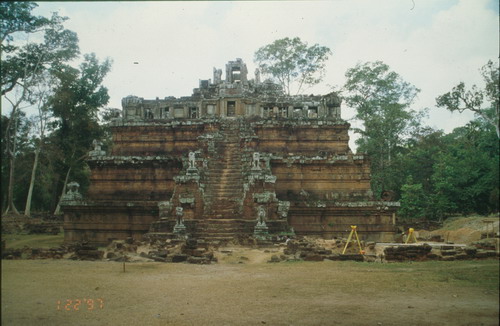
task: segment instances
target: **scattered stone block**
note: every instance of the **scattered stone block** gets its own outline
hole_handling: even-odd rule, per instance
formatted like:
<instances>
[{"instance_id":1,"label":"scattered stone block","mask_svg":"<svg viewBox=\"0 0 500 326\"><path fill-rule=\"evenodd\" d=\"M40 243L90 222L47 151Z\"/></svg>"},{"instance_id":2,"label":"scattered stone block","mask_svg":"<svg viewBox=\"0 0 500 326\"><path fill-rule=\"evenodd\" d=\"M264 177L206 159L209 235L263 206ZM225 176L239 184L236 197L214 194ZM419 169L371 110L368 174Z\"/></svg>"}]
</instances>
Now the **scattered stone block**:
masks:
<instances>
[{"instance_id":1,"label":"scattered stone block","mask_svg":"<svg viewBox=\"0 0 500 326\"><path fill-rule=\"evenodd\" d=\"M321 255L312 253L308 253L304 258L305 261L323 261L324 259L325 258Z\"/></svg>"},{"instance_id":2,"label":"scattered stone block","mask_svg":"<svg viewBox=\"0 0 500 326\"><path fill-rule=\"evenodd\" d=\"M276 255L272 255L270 261L269 259L268 263L276 263L281 261L279 257Z\"/></svg>"},{"instance_id":3,"label":"scattered stone block","mask_svg":"<svg viewBox=\"0 0 500 326\"><path fill-rule=\"evenodd\" d=\"M183 262L187 260L188 256L184 254L174 254L176 255L172 255L172 262L175 263L179 262Z\"/></svg>"},{"instance_id":4,"label":"scattered stone block","mask_svg":"<svg viewBox=\"0 0 500 326\"><path fill-rule=\"evenodd\" d=\"M475 256L476 252L477 252L477 248L472 246L468 246L463 249L467 255L471 256Z\"/></svg>"},{"instance_id":5,"label":"scattered stone block","mask_svg":"<svg viewBox=\"0 0 500 326\"><path fill-rule=\"evenodd\" d=\"M454 261L456 259L455 256L443 256L441 259L441 261Z\"/></svg>"}]
</instances>

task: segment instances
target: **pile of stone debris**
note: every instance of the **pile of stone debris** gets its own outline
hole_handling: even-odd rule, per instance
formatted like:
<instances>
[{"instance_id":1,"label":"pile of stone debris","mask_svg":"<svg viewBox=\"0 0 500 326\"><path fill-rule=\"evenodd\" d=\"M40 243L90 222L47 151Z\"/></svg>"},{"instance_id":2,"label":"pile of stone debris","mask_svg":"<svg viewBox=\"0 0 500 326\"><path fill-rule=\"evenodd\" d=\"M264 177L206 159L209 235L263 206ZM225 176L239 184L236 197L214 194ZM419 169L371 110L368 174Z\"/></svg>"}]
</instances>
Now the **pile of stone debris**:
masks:
<instances>
[{"instance_id":1,"label":"pile of stone debris","mask_svg":"<svg viewBox=\"0 0 500 326\"><path fill-rule=\"evenodd\" d=\"M373 258L370 255L363 255L358 252L353 252L351 248L347 254L339 254L339 250L345 246L346 241L345 239L335 240L335 248L331 249L328 249L318 244L317 240L306 238L302 238L300 239L292 240L288 241L282 255L278 257L277 255L272 256L269 262L292 261L302 260L307 261L313 261L334 260L334 261L345 260L362 261Z\"/></svg>"},{"instance_id":2,"label":"pile of stone debris","mask_svg":"<svg viewBox=\"0 0 500 326\"><path fill-rule=\"evenodd\" d=\"M40 218L31 218L23 216L19 216L7 216L3 218L1 225L1 230L2 234L45 234L56 235L60 233L62 228L63 222L59 220L47 220Z\"/></svg>"},{"instance_id":3,"label":"pile of stone debris","mask_svg":"<svg viewBox=\"0 0 500 326\"><path fill-rule=\"evenodd\" d=\"M126 240L115 240L106 248L106 259L113 261L132 261L137 255L147 261L168 262L178 263L179 262L184 262L196 264L209 264L218 260L214 257L213 251L205 241L193 239L181 240L173 239L159 240L154 240L149 243L134 241L131 237Z\"/></svg>"},{"instance_id":4,"label":"pile of stone debris","mask_svg":"<svg viewBox=\"0 0 500 326\"><path fill-rule=\"evenodd\" d=\"M474 242L470 245L442 244L430 243L405 245L401 244L396 244L385 246L383 249L383 261L418 261L431 260L450 261L459 260L480 259L492 257L499 257L498 244L498 239L485 239ZM378 244L379 245L383 246L385 244Z\"/></svg>"},{"instance_id":5,"label":"pile of stone debris","mask_svg":"<svg viewBox=\"0 0 500 326\"><path fill-rule=\"evenodd\" d=\"M103 259L104 251L98 249L98 247L91 244L86 241L82 241L74 244L70 246L70 251L74 253L68 258L74 260L88 260L90 261L99 260Z\"/></svg>"},{"instance_id":6,"label":"pile of stone debris","mask_svg":"<svg viewBox=\"0 0 500 326\"><path fill-rule=\"evenodd\" d=\"M363 249L362 253L359 252L359 247L353 243L348 246L345 254L341 253L345 246L347 239L325 240L303 238L289 241L288 241L282 255L273 255L269 261L272 263L284 261L294 261L298 260L309 261L320 261L327 260L340 261L347 260L371 262L393 262L434 260L447 261L471 259L479 259L493 257L499 257L498 246L498 239L485 239L475 242L468 246L442 243L430 243L406 244L396 243L388 244L362 241L361 245Z\"/></svg>"},{"instance_id":7,"label":"pile of stone debris","mask_svg":"<svg viewBox=\"0 0 500 326\"><path fill-rule=\"evenodd\" d=\"M22 247L24 248L2 248L1 258L4 259L62 259L67 254L69 249L64 246L49 248L31 248L27 246Z\"/></svg>"},{"instance_id":8,"label":"pile of stone debris","mask_svg":"<svg viewBox=\"0 0 500 326\"><path fill-rule=\"evenodd\" d=\"M24 224L24 231L28 233L29 234L47 234L56 235L60 233L61 231L62 226L62 222L58 221L32 221L34 222Z\"/></svg>"}]
</instances>

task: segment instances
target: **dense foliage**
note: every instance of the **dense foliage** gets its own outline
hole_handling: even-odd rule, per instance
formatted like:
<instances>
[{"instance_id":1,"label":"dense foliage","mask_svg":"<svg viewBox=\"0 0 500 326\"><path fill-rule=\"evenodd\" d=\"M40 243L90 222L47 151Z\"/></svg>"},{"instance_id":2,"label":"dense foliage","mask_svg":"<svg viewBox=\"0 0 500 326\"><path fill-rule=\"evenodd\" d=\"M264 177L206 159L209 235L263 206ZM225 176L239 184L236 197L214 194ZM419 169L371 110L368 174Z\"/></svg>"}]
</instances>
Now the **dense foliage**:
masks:
<instances>
[{"instance_id":1,"label":"dense foliage","mask_svg":"<svg viewBox=\"0 0 500 326\"><path fill-rule=\"evenodd\" d=\"M372 189L378 197L384 191L395 189L394 181L391 176L394 168L394 158L401 153L405 140L420 124L421 114L409 108L420 90L406 82L396 73L390 70L389 66L379 61L373 63L358 64L353 68L348 70L345 75L347 80L344 86L344 98L347 105L356 109L356 114L355 118L363 124L362 128L354 128L355 132L362 136L356 140L358 151L368 153L371 159L372 177Z\"/></svg>"},{"instance_id":2,"label":"dense foliage","mask_svg":"<svg viewBox=\"0 0 500 326\"><path fill-rule=\"evenodd\" d=\"M63 24L67 18L61 17L54 13L51 18L31 15L32 10L38 6L31 2L1 2L1 47L2 63L1 68L2 96L12 106L3 110L1 127L2 135L2 212L18 212L16 207L25 208L24 214L29 216L31 209L38 211L52 211L57 207L64 189L69 179L79 181L84 189L88 182L89 172L84 160L94 139L102 138L105 134L104 128L99 123L98 112L109 100L108 92L102 83L111 66L110 60L99 61L94 54L84 55L79 68L72 67L69 62L77 57L79 53L77 33L64 29ZM32 116L27 117L27 112L35 112Z\"/></svg>"},{"instance_id":3,"label":"dense foliage","mask_svg":"<svg viewBox=\"0 0 500 326\"><path fill-rule=\"evenodd\" d=\"M299 94L307 85L312 86L317 84L322 81L325 69L325 65L331 50L327 47L316 44L309 46L297 37L291 39L287 37L275 41L258 49L255 53L254 60L258 65L264 75L267 75L277 80L287 94L290 94L293 86L296 86L296 93Z\"/></svg>"},{"instance_id":4,"label":"dense foliage","mask_svg":"<svg viewBox=\"0 0 500 326\"><path fill-rule=\"evenodd\" d=\"M406 177L405 183L398 188L402 207L399 213L402 218L417 218L442 219L452 214L465 214L476 213L485 214L498 212L499 192L499 145L494 128L482 119L478 119L471 122L464 127L456 128L451 134L444 134L438 130L408 140L408 145L398 159L397 178Z\"/></svg>"},{"instance_id":5,"label":"dense foliage","mask_svg":"<svg viewBox=\"0 0 500 326\"><path fill-rule=\"evenodd\" d=\"M498 70L491 61L481 69L485 82L484 90L475 86L467 92L462 82L451 91L437 98L437 104L453 111L468 109L477 113L477 118L463 127L457 128L449 134L445 134L441 131L422 126L422 114L411 109L411 104L418 91L413 85L409 84L382 62L359 64L346 72L347 81L344 87L344 98L347 104L356 109L356 117L364 126L353 130L362 136L357 140L358 151L369 153L371 160L372 186L375 196L379 198L384 190L394 193L394 199L401 202L400 217L408 219L420 218L441 220L452 214L489 213L498 212L499 200L499 153L498 126Z\"/></svg>"}]
</instances>

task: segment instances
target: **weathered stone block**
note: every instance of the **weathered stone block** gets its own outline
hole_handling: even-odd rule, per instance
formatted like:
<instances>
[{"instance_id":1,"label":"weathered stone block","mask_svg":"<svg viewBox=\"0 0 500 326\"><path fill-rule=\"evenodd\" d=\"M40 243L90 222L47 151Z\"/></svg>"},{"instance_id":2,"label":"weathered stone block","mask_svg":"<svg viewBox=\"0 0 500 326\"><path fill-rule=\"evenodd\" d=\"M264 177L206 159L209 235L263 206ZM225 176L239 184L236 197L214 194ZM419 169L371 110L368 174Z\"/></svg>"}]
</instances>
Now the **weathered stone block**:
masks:
<instances>
[{"instance_id":1,"label":"weathered stone block","mask_svg":"<svg viewBox=\"0 0 500 326\"><path fill-rule=\"evenodd\" d=\"M187 260L188 256L184 254L176 254L171 256L172 258L172 262L175 263L179 262L183 262Z\"/></svg>"},{"instance_id":2,"label":"weathered stone block","mask_svg":"<svg viewBox=\"0 0 500 326\"><path fill-rule=\"evenodd\" d=\"M314 254L310 253L303 257L305 261L322 261L324 260L324 256L319 254Z\"/></svg>"}]
</instances>

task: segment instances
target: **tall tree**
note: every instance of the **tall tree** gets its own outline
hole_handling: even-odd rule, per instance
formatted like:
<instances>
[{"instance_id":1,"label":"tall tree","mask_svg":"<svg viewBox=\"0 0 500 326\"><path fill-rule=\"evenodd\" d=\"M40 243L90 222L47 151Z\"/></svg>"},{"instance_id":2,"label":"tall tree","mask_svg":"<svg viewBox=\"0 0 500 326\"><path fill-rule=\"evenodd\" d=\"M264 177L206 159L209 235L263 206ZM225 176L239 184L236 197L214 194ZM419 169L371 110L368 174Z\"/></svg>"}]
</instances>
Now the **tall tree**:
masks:
<instances>
[{"instance_id":1,"label":"tall tree","mask_svg":"<svg viewBox=\"0 0 500 326\"><path fill-rule=\"evenodd\" d=\"M93 53L84 55L84 61L78 70L67 65L54 72L60 82L49 102L52 111L55 119L54 128L55 140L64 155L64 160L61 164L61 170L66 171L58 204L54 213L58 215L60 207L60 199L64 193L71 174L77 176L83 174L85 169L83 160L86 156L94 139L100 139L104 132L98 122L98 110L108 103L109 97L107 88L102 85L103 80L111 68L111 59L106 59L101 64Z\"/></svg>"},{"instance_id":2,"label":"tall tree","mask_svg":"<svg viewBox=\"0 0 500 326\"><path fill-rule=\"evenodd\" d=\"M409 136L414 129L419 126L421 119L425 112L419 113L409 108L420 90L406 82L395 72L391 71L389 66L380 61L376 61L357 65L347 71L345 75L347 80L343 88L347 105L356 109L355 118L362 122L363 127L353 129L362 136L357 140L358 150L369 154L371 159L372 179L372 189L376 195L380 195L383 190L388 190L389 181L392 177L391 164L394 158L400 151L403 145L405 137Z\"/></svg>"},{"instance_id":3,"label":"tall tree","mask_svg":"<svg viewBox=\"0 0 500 326\"><path fill-rule=\"evenodd\" d=\"M37 84L36 90L32 91L34 104L36 107L37 113L33 118L34 134L33 138L34 146L34 156L32 169L28 192L25 206L24 215L29 217L31 214L32 197L35 183L36 173L38 168L40 155L45 141L46 133L51 116L51 113L47 106L49 97L52 95L52 89L56 82L52 74L45 72L38 77L41 79Z\"/></svg>"},{"instance_id":4,"label":"tall tree","mask_svg":"<svg viewBox=\"0 0 500 326\"><path fill-rule=\"evenodd\" d=\"M485 83L483 90L474 84L471 89L467 90L464 82L460 82L457 86L453 87L452 91L444 94L436 98L437 106L446 108L451 111L457 111L461 112L469 110L477 114L494 127L498 138L500 138L500 129L499 125L500 109L500 90L499 67L490 60L488 63L481 68L481 74Z\"/></svg>"},{"instance_id":5,"label":"tall tree","mask_svg":"<svg viewBox=\"0 0 500 326\"><path fill-rule=\"evenodd\" d=\"M316 44L309 46L298 37L292 38L287 37L275 41L258 49L254 55L254 60L258 65L262 73L276 78L287 94L291 93L292 85L296 85L297 89L296 94L300 93L306 85L312 86L317 84L322 81L324 75L326 62L331 54L331 50L327 47Z\"/></svg>"},{"instance_id":6,"label":"tall tree","mask_svg":"<svg viewBox=\"0 0 500 326\"><path fill-rule=\"evenodd\" d=\"M492 126L478 120L474 120L464 127L457 128L450 134L444 137L447 144L445 150L438 154L434 169L432 180L434 187L431 199L434 206L434 211L439 212L443 215L451 213L460 213L464 214L475 213L487 214L498 210L499 156L498 141Z\"/></svg>"},{"instance_id":7,"label":"tall tree","mask_svg":"<svg viewBox=\"0 0 500 326\"><path fill-rule=\"evenodd\" d=\"M9 157L10 171L8 197L5 213L11 211L18 213L14 203L13 193L15 165L15 144L10 140L16 140L18 110L22 109L24 105L31 105L32 91L38 80L38 76L49 68L62 62L75 58L78 54L77 37L75 33L64 29L62 23L67 19L54 13L51 19L39 16L34 16L30 13L37 5L32 2L0 2L0 31L1 43L0 48L2 63L0 67L1 89L2 96L11 104L10 117L7 121L5 136L2 140L3 146L8 149L6 153ZM24 43L23 39L30 40ZM42 41L36 42L37 38Z\"/></svg>"}]
</instances>

